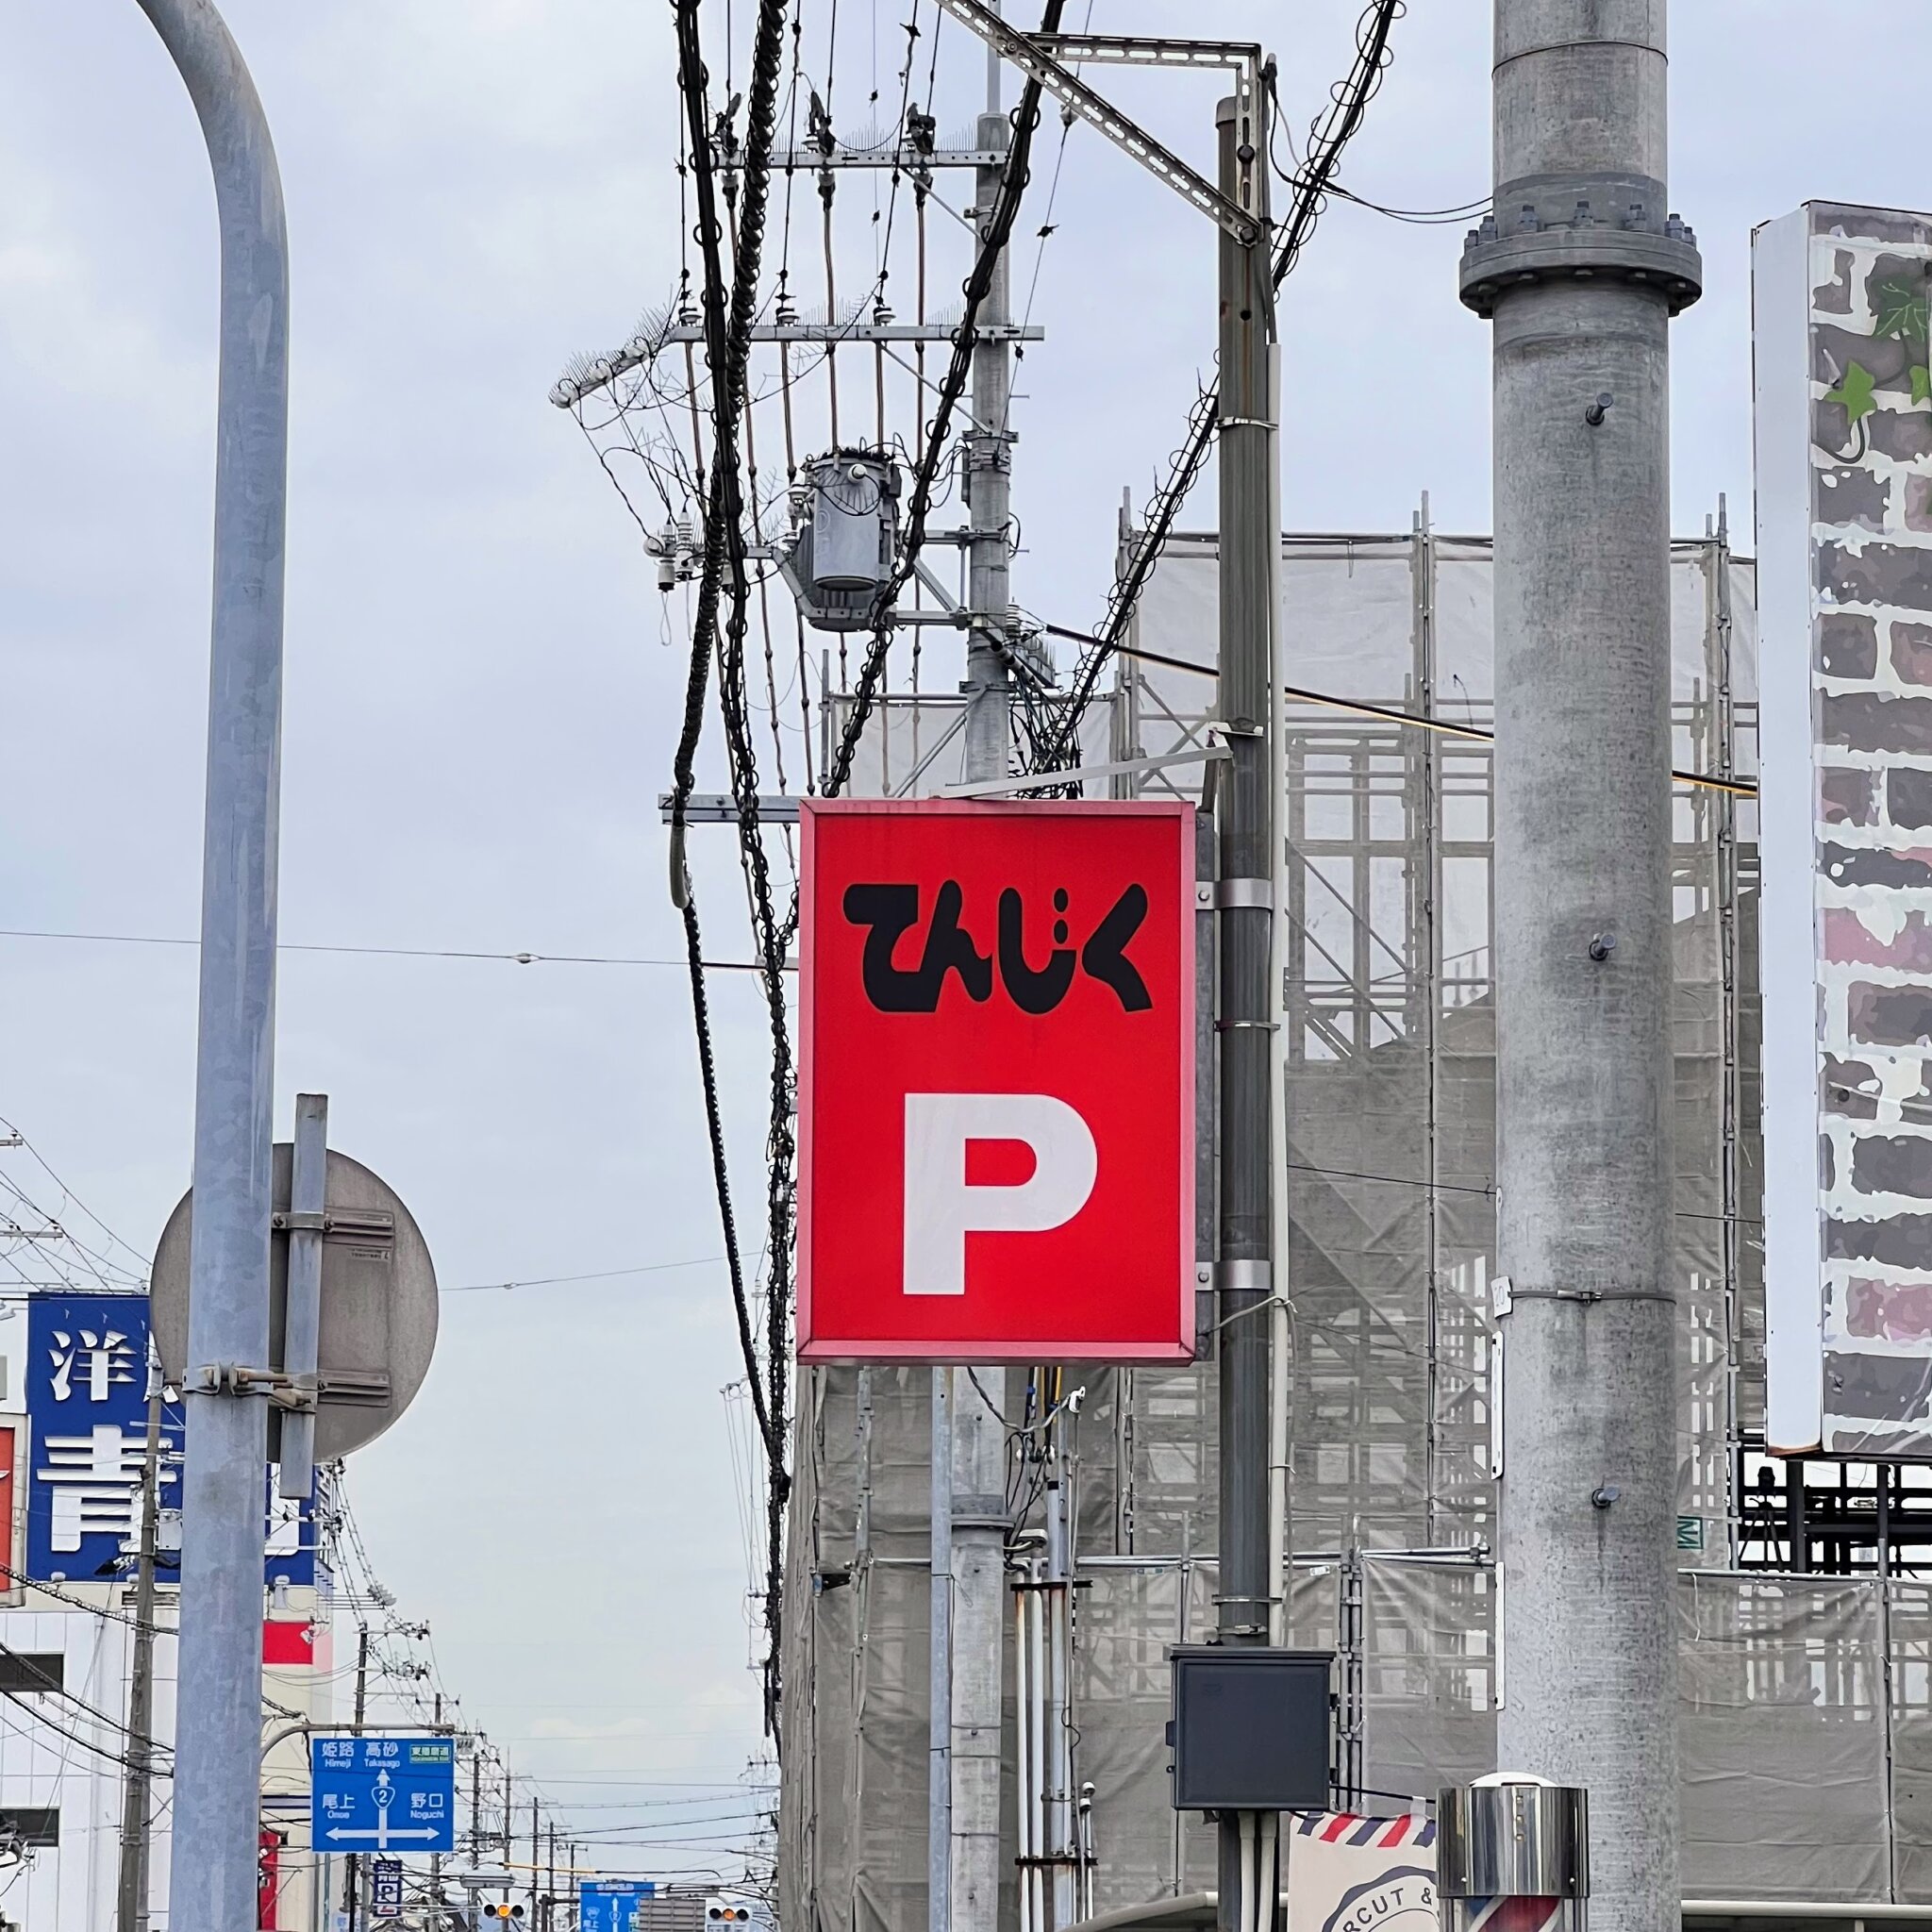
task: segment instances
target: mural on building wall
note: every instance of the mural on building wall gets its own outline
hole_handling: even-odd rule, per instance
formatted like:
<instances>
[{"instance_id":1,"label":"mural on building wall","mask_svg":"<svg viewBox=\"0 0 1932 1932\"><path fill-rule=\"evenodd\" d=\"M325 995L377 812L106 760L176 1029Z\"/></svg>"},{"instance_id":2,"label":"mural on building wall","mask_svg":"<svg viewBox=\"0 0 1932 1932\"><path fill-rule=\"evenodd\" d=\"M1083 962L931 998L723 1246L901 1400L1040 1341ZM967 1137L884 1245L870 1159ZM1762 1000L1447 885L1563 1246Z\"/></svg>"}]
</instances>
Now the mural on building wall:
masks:
<instances>
[{"instance_id":1,"label":"mural on building wall","mask_svg":"<svg viewBox=\"0 0 1932 1932\"><path fill-rule=\"evenodd\" d=\"M1758 519L1763 659L1767 1194L1767 1264L1773 1446L1922 1456L1932 1449L1932 375L1928 375L1928 272L1932 272L1932 216L1816 203L1758 232L1755 248Z\"/></svg>"}]
</instances>

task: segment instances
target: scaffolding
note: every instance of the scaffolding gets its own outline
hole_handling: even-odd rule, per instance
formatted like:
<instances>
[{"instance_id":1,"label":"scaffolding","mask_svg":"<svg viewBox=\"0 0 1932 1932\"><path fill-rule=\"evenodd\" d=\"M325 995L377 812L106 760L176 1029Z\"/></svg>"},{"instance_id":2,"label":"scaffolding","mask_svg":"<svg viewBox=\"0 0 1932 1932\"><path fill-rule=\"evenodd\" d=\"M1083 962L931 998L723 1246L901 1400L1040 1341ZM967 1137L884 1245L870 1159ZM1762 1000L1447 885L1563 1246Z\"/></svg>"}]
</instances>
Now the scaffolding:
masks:
<instances>
[{"instance_id":1,"label":"scaffolding","mask_svg":"<svg viewBox=\"0 0 1932 1932\"><path fill-rule=\"evenodd\" d=\"M1491 553L1488 539L1436 534L1424 509L1407 535L1283 539L1285 1076L1293 1373L1290 1641L1339 1651L1338 1799L1373 1809L1493 1768L1496 1707L1509 1692L1493 1573L1494 1002L1491 873ZM1776 1462L1762 1456L1762 1253L1757 959L1757 644L1754 564L1732 553L1721 508L1703 537L1673 544L1674 870L1680 1606L1686 1892L1692 1896L1932 1902L1932 1589L1910 1575L1932 1522L1923 1467ZM787 1924L867 1932L922 1921L924 1879L926 1376L881 1368L814 1372L801 1422L791 1546L791 1693L779 1862ZM1217 1491L1214 1368L1208 1360L1186 1368L1065 1369L1087 1397L1058 1447L1075 1567L1068 1790L1037 1792L1008 1749L1008 1859L1019 1805L1088 1797L1095 1910L1211 1886L1214 1834L1168 1806L1166 1650L1212 1627ZM1147 586L1091 759L1131 760L1198 746L1214 713L1215 539L1174 536ZM931 787L887 746L911 743L912 717L886 703L868 741L875 791L915 795ZM1015 1487L1014 1581L1024 1585L1034 1533L1024 1482ZM1148 774L1144 791L1191 792L1198 766ZM930 697L918 720L924 745L945 730Z\"/></svg>"}]
</instances>

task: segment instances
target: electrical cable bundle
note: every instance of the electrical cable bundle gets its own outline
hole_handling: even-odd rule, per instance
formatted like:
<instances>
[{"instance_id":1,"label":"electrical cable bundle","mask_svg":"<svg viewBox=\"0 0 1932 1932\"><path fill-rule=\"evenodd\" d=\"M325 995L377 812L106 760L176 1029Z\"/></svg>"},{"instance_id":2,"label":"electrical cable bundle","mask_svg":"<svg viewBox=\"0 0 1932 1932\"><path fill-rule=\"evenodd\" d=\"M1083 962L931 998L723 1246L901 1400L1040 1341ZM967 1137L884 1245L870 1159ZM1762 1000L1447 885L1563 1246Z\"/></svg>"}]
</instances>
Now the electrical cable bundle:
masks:
<instances>
[{"instance_id":1,"label":"electrical cable bundle","mask_svg":"<svg viewBox=\"0 0 1932 1932\"><path fill-rule=\"evenodd\" d=\"M672 813L674 889L683 918L712 1158L741 1345L768 1468L765 1701L767 1730L777 1736L781 1664L783 1525L790 1483L786 1451L790 1286L793 1176L791 1047L782 982L791 915L781 929L774 907L758 811L757 761L745 696L744 646L749 583L745 567L743 487L738 442L761 253L788 0L761 0L757 24L742 164L743 192L727 310L698 16L701 0L675 0L678 70L691 148L690 161L703 268L702 308L711 394L713 449L706 532L684 719L675 758ZM711 657L718 658L720 696L742 858L750 885L772 1038L771 1124L768 1151L768 1303L764 1361L758 1361L728 1179L697 913L684 857L686 821ZM718 611L728 578L727 614L721 633Z\"/></svg>"}]
</instances>

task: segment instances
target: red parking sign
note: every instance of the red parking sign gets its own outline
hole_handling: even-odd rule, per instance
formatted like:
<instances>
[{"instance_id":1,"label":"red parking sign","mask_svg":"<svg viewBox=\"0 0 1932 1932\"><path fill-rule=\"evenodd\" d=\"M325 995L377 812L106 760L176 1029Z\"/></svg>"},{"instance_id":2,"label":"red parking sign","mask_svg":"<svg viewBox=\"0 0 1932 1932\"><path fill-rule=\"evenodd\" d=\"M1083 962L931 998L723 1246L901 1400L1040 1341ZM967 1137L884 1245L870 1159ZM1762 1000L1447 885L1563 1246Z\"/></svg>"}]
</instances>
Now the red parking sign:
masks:
<instances>
[{"instance_id":1,"label":"red parking sign","mask_svg":"<svg viewBox=\"0 0 1932 1932\"><path fill-rule=\"evenodd\" d=\"M798 1353L807 1361L1188 1360L1193 1341L1193 812L1186 804L837 801L803 805Z\"/></svg>"}]
</instances>

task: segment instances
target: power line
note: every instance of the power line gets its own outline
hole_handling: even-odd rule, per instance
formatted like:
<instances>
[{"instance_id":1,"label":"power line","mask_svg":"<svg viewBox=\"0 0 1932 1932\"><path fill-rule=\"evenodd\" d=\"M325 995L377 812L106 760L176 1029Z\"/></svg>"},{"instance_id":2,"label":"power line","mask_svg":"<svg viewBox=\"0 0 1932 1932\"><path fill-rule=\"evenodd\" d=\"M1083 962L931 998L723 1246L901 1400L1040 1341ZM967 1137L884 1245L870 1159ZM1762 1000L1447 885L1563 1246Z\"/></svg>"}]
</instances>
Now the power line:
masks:
<instances>
[{"instance_id":1,"label":"power line","mask_svg":"<svg viewBox=\"0 0 1932 1932\"><path fill-rule=\"evenodd\" d=\"M821 787L825 796L836 796L847 784L860 737L874 704L892 636L888 613L915 569L932 503L934 485L952 419L971 373L978 313L989 292L997 260L1008 242L1028 181L1032 138L1040 119L1041 82L1029 75L1011 119L1013 131L993 208L979 231L980 244L964 288L965 307L954 341L953 352L917 465L900 557L874 602L874 634L851 701L851 708L835 758ZM1047 0L1041 32L1058 31L1065 0Z\"/></svg>"},{"instance_id":2,"label":"power line","mask_svg":"<svg viewBox=\"0 0 1932 1932\"><path fill-rule=\"evenodd\" d=\"M649 968L684 968L689 962L683 958L632 956L555 955L524 951L501 952L466 949L296 942L279 941L277 951L350 956L472 960L520 964L567 964ZM0 939L10 939L194 948L201 944L198 939L168 936L30 929L0 929ZM707 959L700 961L706 971L766 972L762 962Z\"/></svg>"},{"instance_id":3,"label":"power line","mask_svg":"<svg viewBox=\"0 0 1932 1932\"><path fill-rule=\"evenodd\" d=\"M1167 476L1150 508L1141 539L1111 590L1095 647L1082 659L1056 734L1034 762L1034 770L1051 770L1064 763L1103 668L1125 634L1145 584L1164 548L1180 508L1201 475L1218 425L1218 383L1202 389L1192 408L1183 441L1172 458ZM1319 218L1340 161L1388 67L1390 31L1406 10L1406 0L1371 0L1357 23L1357 55L1348 75L1331 91L1331 104L1313 130L1308 161L1300 171L1297 196L1280 231L1271 275L1277 290L1292 271Z\"/></svg>"},{"instance_id":4,"label":"power line","mask_svg":"<svg viewBox=\"0 0 1932 1932\"><path fill-rule=\"evenodd\" d=\"M465 1284L442 1289L441 1293L505 1292L531 1287L571 1284L683 1270L722 1263L728 1257L719 1255L679 1261L646 1264L549 1277L535 1277L496 1282Z\"/></svg>"}]
</instances>

